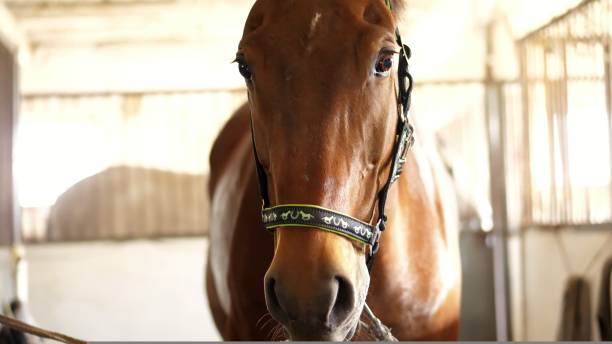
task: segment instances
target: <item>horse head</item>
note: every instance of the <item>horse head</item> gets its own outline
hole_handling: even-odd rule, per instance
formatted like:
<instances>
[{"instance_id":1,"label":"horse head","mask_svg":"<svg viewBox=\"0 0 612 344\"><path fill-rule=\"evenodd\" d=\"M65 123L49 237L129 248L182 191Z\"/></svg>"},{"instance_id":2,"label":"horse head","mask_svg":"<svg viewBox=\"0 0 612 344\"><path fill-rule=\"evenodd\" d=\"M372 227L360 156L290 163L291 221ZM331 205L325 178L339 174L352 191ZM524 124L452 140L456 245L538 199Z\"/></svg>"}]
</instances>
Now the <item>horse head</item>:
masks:
<instances>
[{"instance_id":1,"label":"horse head","mask_svg":"<svg viewBox=\"0 0 612 344\"><path fill-rule=\"evenodd\" d=\"M370 0L259 0L254 5L247 20L237 54L236 61L247 85L256 155L265 173L270 204L303 204L316 205L349 215L366 223L374 222L377 211L377 197L390 175L398 120L396 63L399 50L395 35L397 9L402 6L400 1ZM365 301L370 280L365 261L371 247L332 232L302 227L280 227L276 229L274 257L265 277L266 304L272 316L283 325L292 339L342 340L351 336L356 329ZM301 213L302 220L311 219L314 215Z\"/></svg>"}]
</instances>

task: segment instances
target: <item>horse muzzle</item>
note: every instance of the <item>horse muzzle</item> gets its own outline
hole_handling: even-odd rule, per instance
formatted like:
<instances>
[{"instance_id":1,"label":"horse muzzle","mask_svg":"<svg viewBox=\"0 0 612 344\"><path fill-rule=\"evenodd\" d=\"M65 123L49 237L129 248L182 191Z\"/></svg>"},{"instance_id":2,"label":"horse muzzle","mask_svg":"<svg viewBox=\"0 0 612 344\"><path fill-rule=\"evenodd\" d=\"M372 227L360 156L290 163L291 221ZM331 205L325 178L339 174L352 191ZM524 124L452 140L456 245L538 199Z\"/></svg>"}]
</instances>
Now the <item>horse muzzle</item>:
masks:
<instances>
[{"instance_id":1,"label":"horse muzzle","mask_svg":"<svg viewBox=\"0 0 612 344\"><path fill-rule=\"evenodd\" d=\"M271 315L284 326L292 340L311 340L342 341L355 326L360 316L356 309L360 303L357 300L355 287L347 278L337 275L331 275L306 282L301 278L297 278L301 271L290 271L283 273L272 266L265 277L265 294L267 307Z\"/></svg>"}]
</instances>

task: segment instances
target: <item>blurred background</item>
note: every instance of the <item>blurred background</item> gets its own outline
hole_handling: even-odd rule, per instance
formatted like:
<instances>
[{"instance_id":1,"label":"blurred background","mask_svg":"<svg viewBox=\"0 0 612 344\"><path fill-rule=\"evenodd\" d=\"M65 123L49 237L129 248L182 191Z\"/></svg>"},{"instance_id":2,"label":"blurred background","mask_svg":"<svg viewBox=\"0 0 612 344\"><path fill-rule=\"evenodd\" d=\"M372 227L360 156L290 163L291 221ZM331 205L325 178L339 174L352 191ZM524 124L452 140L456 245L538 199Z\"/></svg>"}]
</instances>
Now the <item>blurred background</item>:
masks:
<instances>
[{"instance_id":1,"label":"blurred background","mask_svg":"<svg viewBox=\"0 0 612 344\"><path fill-rule=\"evenodd\" d=\"M246 97L243 81L232 62L252 0L0 0L0 303L18 297L26 302L37 325L90 340L220 340L212 322L203 288L208 224L208 154L217 132ZM413 53L411 69L416 81L412 114L422 132L434 132L441 152L455 181L461 206L461 238L464 281L461 337L474 340L508 340L601 339L598 316L610 327L610 265L605 263L612 254L611 114L612 104L612 0L409 0L400 28Z\"/></svg>"}]
</instances>

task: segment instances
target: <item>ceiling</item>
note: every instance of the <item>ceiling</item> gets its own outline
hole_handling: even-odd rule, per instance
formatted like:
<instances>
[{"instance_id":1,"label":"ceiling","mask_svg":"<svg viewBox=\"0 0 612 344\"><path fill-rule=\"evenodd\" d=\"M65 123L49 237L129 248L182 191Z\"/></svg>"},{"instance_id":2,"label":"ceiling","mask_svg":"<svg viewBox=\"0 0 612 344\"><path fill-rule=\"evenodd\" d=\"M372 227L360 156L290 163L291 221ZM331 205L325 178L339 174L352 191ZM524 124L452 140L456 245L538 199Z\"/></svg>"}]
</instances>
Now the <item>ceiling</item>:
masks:
<instances>
[{"instance_id":1,"label":"ceiling","mask_svg":"<svg viewBox=\"0 0 612 344\"><path fill-rule=\"evenodd\" d=\"M225 1L203 0L190 1L170 0L54 0L8 0L6 4L15 17L19 25L28 37L33 46L45 45L119 44L148 41L175 42L231 37L240 32L242 27L241 18L248 10L248 1ZM227 13L236 13L236 16L227 17Z\"/></svg>"},{"instance_id":2,"label":"ceiling","mask_svg":"<svg viewBox=\"0 0 612 344\"><path fill-rule=\"evenodd\" d=\"M72 0L5 0L5 3L34 47L41 46L92 44L126 44L147 41L174 42L197 41L232 38L241 33L243 22L254 0ZM445 1L437 0L408 0L408 11L404 18L406 23L418 23L437 6Z\"/></svg>"},{"instance_id":3,"label":"ceiling","mask_svg":"<svg viewBox=\"0 0 612 344\"><path fill-rule=\"evenodd\" d=\"M4 2L27 40L31 58L22 75L23 87L26 91L89 90L169 88L234 87L242 85L242 81L234 72L234 67L229 63L233 57L247 15L254 0L0 0L0 5ZM414 53L411 61L416 80L444 80L477 79L483 77L485 54L484 39L485 25L498 11L508 25L510 34L505 40L510 51L503 51L505 55L512 56L513 39L549 20L553 16L566 10L581 0L538 0L535 11L533 0L409 0L400 28Z\"/></svg>"}]
</instances>

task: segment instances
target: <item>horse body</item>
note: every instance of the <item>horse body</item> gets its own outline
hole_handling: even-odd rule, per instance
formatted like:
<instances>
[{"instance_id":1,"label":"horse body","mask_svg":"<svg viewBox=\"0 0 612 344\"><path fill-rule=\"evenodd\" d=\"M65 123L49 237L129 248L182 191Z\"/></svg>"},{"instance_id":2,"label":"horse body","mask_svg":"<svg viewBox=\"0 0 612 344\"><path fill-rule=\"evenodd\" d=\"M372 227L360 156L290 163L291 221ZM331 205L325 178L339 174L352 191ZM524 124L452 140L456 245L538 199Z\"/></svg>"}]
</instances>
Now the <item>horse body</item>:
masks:
<instances>
[{"instance_id":1,"label":"horse body","mask_svg":"<svg viewBox=\"0 0 612 344\"><path fill-rule=\"evenodd\" d=\"M441 161L418 142L408 154L404 173L390 191L387 205L389 222L381 240L381 246L372 271L367 303L399 340L456 339L458 334L460 298L460 262L457 239L457 218L452 187ZM249 127L249 109L245 104L229 121L216 140L211 155L211 178L209 188L211 198L210 243L206 276L208 297L217 327L225 340L271 340L274 322L264 316L268 313L264 296L264 276L271 263L274 252L274 236L264 230L261 221L261 202L257 184Z\"/></svg>"}]
</instances>

